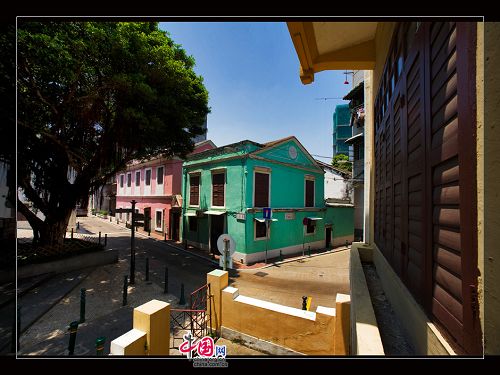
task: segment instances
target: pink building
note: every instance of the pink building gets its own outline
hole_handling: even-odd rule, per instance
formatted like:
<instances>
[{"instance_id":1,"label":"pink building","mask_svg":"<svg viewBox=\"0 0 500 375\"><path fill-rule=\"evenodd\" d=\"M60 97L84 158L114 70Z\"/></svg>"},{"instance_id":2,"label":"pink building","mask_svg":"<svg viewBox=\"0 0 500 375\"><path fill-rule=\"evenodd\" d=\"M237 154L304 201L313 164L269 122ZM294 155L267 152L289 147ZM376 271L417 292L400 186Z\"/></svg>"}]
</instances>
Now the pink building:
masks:
<instances>
[{"instance_id":1,"label":"pink building","mask_svg":"<svg viewBox=\"0 0 500 375\"><path fill-rule=\"evenodd\" d=\"M181 192L182 178L182 166L183 160L179 158L165 158L157 157L145 162L133 161L127 166L126 170L117 174L116 208L131 208L131 200L136 200L136 212L145 213L145 222L144 231L166 234L167 239L178 241L181 216L182 198ZM193 154L215 148L215 144L209 140L205 140L196 144ZM131 214L120 213L115 215L118 220L130 223L131 219Z\"/></svg>"}]
</instances>

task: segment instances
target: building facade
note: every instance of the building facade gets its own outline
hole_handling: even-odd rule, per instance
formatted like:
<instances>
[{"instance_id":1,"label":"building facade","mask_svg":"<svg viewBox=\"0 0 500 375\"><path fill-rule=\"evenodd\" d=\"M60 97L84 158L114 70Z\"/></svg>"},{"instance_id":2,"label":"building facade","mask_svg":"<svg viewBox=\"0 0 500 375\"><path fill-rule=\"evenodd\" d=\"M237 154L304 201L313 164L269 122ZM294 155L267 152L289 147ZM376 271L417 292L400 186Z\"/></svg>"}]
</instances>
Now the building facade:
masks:
<instances>
[{"instance_id":1,"label":"building facade","mask_svg":"<svg viewBox=\"0 0 500 375\"><path fill-rule=\"evenodd\" d=\"M155 232L163 235L168 239L179 241L180 235L182 196L181 192L182 180L182 160L178 158L168 158L156 157L142 162L136 161L130 162L125 171L116 174L116 208L131 208L131 201L136 200L136 211L145 215L145 226L141 229L147 232ZM196 144L193 153L201 152L215 147L212 141L207 140ZM123 213L115 213L117 220L129 223L131 222L131 214Z\"/></svg>"},{"instance_id":2,"label":"building facade","mask_svg":"<svg viewBox=\"0 0 500 375\"><path fill-rule=\"evenodd\" d=\"M498 26L479 22L416 22L387 22L333 23L289 22L288 26L301 66L301 81L306 84L313 82L315 73L330 69L365 69L364 85L365 125L364 129L365 181L365 206L364 241L371 253L385 292L417 354L469 354L498 353L499 342L498 292L493 281L498 280L498 268L483 259L493 259L493 248L485 247L484 146L484 120L489 113L483 109L485 71L498 65L498 43L484 59L484 35L500 35ZM352 35L342 40L342 49L338 48L340 35ZM498 93L498 81L493 74L492 81ZM491 106L492 113L499 113ZM498 181L498 175L491 180Z\"/></svg>"},{"instance_id":3,"label":"building facade","mask_svg":"<svg viewBox=\"0 0 500 375\"><path fill-rule=\"evenodd\" d=\"M344 142L352 136L352 130L350 126L350 112L348 104L342 104L336 106L333 115L333 157L339 154L343 154L349 157L350 151L350 146Z\"/></svg>"},{"instance_id":4,"label":"building facade","mask_svg":"<svg viewBox=\"0 0 500 375\"><path fill-rule=\"evenodd\" d=\"M332 200L343 201L348 203L352 203L353 199L352 175L350 172L338 169L329 164L324 163L316 159L317 164L324 170L324 197L325 201Z\"/></svg>"},{"instance_id":5,"label":"building facade","mask_svg":"<svg viewBox=\"0 0 500 375\"><path fill-rule=\"evenodd\" d=\"M310 249L328 248L353 239L352 221L353 213L352 207L327 208L324 201L324 172L295 137L289 137L277 141L261 144L247 140L190 156L184 163L183 191L186 198L183 203L183 236L188 244L217 253L217 238L226 232L236 241L236 251L232 258L246 264L279 256L280 250L283 255L301 252ZM272 208L272 219L268 227L262 211L267 207Z\"/></svg>"},{"instance_id":6,"label":"building facade","mask_svg":"<svg viewBox=\"0 0 500 375\"><path fill-rule=\"evenodd\" d=\"M358 242L363 240L364 212L364 120L365 116L364 105L364 70L358 70L353 72L353 89L342 99L350 101L349 105L350 113L350 125L352 129L352 137L344 142L352 146L352 154L349 156L352 163L352 179L355 210L355 217L354 224L355 238Z\"/></svg>"}]
</instances>

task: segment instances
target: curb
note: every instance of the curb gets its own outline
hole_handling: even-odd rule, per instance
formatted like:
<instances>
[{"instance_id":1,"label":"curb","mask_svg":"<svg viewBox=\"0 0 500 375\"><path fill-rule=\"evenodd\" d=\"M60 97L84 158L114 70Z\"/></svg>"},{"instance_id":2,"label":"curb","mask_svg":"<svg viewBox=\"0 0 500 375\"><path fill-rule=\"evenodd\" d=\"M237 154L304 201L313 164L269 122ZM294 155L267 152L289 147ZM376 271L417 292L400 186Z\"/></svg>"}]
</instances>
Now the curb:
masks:
<instances>
[{"instance_id":1,"label":"curb","mask_svg":"<svg viewBox=\"0 0 500 375\"><path fill-rule=\"evenodd\" d=\"M286 263L288 263L303 259L307 259L319 256L335 253L343 251L350 250L349 248L345 248L343 249L335 250L331 250L320 253L307 256L306 255L284 260L282 261L275 262L271 264L266 265L259 268L253 268L256 269L262 269L267 268Z\"/></svg>"}]
</instances>

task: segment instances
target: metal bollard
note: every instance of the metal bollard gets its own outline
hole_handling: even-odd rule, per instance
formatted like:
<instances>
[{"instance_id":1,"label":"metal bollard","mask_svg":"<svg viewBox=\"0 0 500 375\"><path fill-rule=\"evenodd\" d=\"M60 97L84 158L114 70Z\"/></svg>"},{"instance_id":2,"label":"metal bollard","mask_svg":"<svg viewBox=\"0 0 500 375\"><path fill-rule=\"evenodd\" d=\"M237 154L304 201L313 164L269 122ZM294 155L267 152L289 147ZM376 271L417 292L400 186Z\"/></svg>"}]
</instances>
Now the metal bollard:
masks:
<instances>
[{"instance_id":1,"label":"metal bollard","mask_svg":"<svg viewBox=\"0 0 500 375\"><path fill-rule=\"evenodd\" d=\"M96 355L98 356L102 356L104 355L104 351L105 337L100 337L96 339L95 347L96 345Z\"/></svg>"},{"instance_id":2,"label":"metal bollard","mask_svg":"<svg viewBox=\"0 0 500 375\"><path fill-rule=\"evenodd\" d=\"M73 228L71 228L71 239L73 239L73 236L74 232Z\"/></svg>"},{"instance_id":3,"label":"metal bollard","mask_svg":"<svg viewBox=\"0 0 500 375\"><path fill-rule=\"evenodd\" d=\"M282 250L280 250L280 254L279 259L281 261L283 261Z\"/></svg>"},{"instance_id":4,"label":"metal bollard","mask_svg":"<svg viewBox=\"0 0 500 375\"><path fill-rule=\"evenodd\" d=\"M76 337L78 326L78 321L75 321L71 322L69 327L70 337L68 348L68 355L70 355L70 356L74 354L75 343L76 341Z\"/></svg>"},{"instance_id":5,"label":"metal bollard","mask_svg":"<svg viewBox=\"0 0 500 375\"><path fill-rule=\"evenodd\" d=\"M311 250L309 245L308 248L308 256L311 256Z\"/></svg>"},{"instance_id":6,"label":"metal bollard","mask_svg":"<svg viewBox=\"0 0 500 375\"><path fill-rule=\"evenodd\" d=\"M124 276L123 293L123 299L122 306L123 306L127 305L127 301L128 283L128 276L126 275Z\"/></svg>"},{"instance_id":7,"label":"metal bollard","mask_svg":"<svg viewBox=\"0 0 500 375\"><path fill-rule=\"evenodd\" d=\"M164 241L167 241L167 236L165 232L164 235Z\"/></svg>"},{"instance_id":8,"label":"metal bollard","mask_svg":"<svg viewBox=\"0 0 500 375\"><path fill-rule=\"evenodd\" d=\"M149 259L150 258L146 257L146 279L145 281L149 284L150 284L149 275Z\"/></svg>"},{"instance_id":9,"label":"metal bollard","mask_svg":"<svg viewBox=\"0 0 500 375\"><path fill-rule=\"evenodd\" d=\"M77 222L76 229L79 229L79 222Z\"/></svg>"},{"instance_id":10,"label":"metal bollard","mask_svg":"<svg viewBox=\"0 0 500 375\"><path fill-rule=\"evenodd\" d=\"M110 218L110 222L112 222L112 217L110 215L109 220Z\"/></svg>"},{"instance_id":11,"label":"metal bollard","mask_svg":"<svg viewBox=\"0 0 500 375\"><path fill-rule=\"evenodd\" d=\"M184 293L184 285L185 284L181 283L181 295L179 301L179 305L185 305L186 303Z\"/></svg>"},{"instance_id":12,"label":"metal bollard","mask_svg":"<svg viewBox=\"0 0 500 375\"><path fill-rule=\"evenodd\" d=\"M148 235L149 237L151 233L151 229L149 227L148 231Z\"/></svg>"},{"instance_id":13,"label":"metal bollard","mask_svg":"<svg viewBox=\"0 0 500 375\"><path fill-rule=\"evenodd\" d=\"M79 323L84 323L85 321L85 316L86 298L86 290L85 288L81 288L80 292L80 319Z\"/></svg>"},{"instance_id":14,"label":"metal bollard","mask_svg":"<svg viewBox=\"0 0 500 375\"><path fill-rule=\"evenodd\" d=\"M104 241L104 245L106 248L107 244L107 234L105 234Z\"/></svg>"},{"instance_id":15,"label":"metal bollard","mask_svg":"<svg viewBox=\"0 0 500 375\"><path fill-rule=\"evenodd\" d=\"M164 285L164 293L167 294L168 292L168 267L165 267Z\"/></svg>"},{"instance_id":16,"label":"metal bollard","mask_svg":"<svg viewBox=\"0 0 500 375\"><path fill-rule=\"evenodd\" d=\"M302 310L306 310L307 308L307 296L302 296Z\"/></svg>"},{"instance_id":17,"label":"metal bollard","mask_svg":"<svg viewBox=\"0 0 500 375\"><path fill-rule=\"evenodd\" d=\"M101 231L99 231L98 242L100 245L101 243Z\"/></svg>"}]
</instances>

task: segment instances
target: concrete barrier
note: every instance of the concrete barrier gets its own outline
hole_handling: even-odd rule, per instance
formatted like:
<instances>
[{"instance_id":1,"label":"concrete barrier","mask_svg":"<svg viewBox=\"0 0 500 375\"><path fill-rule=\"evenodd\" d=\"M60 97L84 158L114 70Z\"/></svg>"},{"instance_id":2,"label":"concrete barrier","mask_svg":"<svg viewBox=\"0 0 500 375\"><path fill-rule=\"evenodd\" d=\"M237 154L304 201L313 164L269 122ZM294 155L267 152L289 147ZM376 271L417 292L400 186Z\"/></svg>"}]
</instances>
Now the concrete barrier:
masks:
<instances>
[{"instance_id":1,"label":"concrete barrier","mask_svg":"<svg viewBox=\"0 0 500 375\"><path fill-rule=\"evenodd\" d=\"M119 253L117 249L113 249L111 250L97 251L67 258L59 260L42 263L31 264L17 268L17 275L19 279L30 277L52 272L57 273L62 273L84 268L109 264L117 262Z\"/></svg>"}]
</instances>

